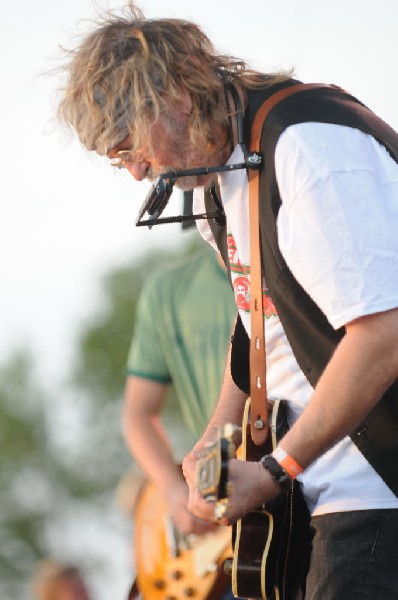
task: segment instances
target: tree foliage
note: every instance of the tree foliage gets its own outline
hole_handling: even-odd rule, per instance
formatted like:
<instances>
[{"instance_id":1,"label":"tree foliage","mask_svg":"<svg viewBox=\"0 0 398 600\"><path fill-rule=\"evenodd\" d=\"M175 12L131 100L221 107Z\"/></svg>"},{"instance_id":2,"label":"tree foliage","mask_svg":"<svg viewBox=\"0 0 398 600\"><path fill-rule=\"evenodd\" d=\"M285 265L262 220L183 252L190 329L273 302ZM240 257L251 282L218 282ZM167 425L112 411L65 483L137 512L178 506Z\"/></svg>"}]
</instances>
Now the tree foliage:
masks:
<instances>
[{"instance_id":1,"label":"tree foliage","mask_svg":"<svg viewBox=\"0 0 398 600\"><path fill-rule=\"evenodd\" d=\"M63 473L63 466L55 461L49 441L48 431L49 425L45 395L36 382L32 366L33 362L31 355L25 351L17 351L0 370L0 440L2 448L0 478L0 598L22 598L21 584L28 576L35 562L46 554L46 543L43 533L47 523L54 515L54 509L65 496L67 487Z\"/></svg>"},{"instance_id":2,"label":"tree foliage","mask_svg":"<svg viewBox=\"0 0 398 600\"><path fill-rule=\"evenodd\" d=\"M134 330L134 319L139 295L145 280L152 271L175 260L185 254L195 251L200 243L196 237L188 239L185 246L165 252L153 251L142 257L139 262L130 262L105 274L102 283L100 295L101 299L101 307L82 331L73 374L73 381L78 387L87 391L94 397L96 407L113 401L122 395L125 378L125 368L128 351Z\"/></svg>"},{"instance_id":3,"label":"tree foliage","mask_svg":"<svg viewBox=\"0 0 398 600\"><path fill-rule=\"evenodd\" d=\"M26 599L26 584L37 561L52 554L55 547L61 558L66 542L57 531L65 519L87 513L98 515L110 512L116 489L121 477L131 465L131 458L122 440L120 419L125 378L125 364L134 326L135 311L142 286L149 272L197 248L197 241L190 239L185 247L161 253L157 251L108 271L104 276L99 288L99 308L82 328L77 345L74 364L70 365L67 387L43 390L37 382L32 355L27 351L16 352L0 369L0 440L2 449L0 479L0 599L5 600Z\"/></svg>"}]
</instances>

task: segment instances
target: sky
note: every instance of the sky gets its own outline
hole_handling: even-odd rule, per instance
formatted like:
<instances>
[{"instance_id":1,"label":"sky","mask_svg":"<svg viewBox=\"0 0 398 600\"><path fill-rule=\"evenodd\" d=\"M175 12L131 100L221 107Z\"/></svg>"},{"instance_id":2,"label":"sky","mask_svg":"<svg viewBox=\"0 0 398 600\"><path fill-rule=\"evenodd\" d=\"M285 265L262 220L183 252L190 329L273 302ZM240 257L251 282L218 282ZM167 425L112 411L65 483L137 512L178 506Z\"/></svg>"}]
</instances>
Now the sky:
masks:
<instances>
[{"instance_id":1,"label":"sky","mask_svg":"<svg viewBox=\"0 0 398 600\"><path fill-rule=\"evenodd\" d=\"M75 33L87 30L87 21L95 16L95 5L88 0L71 0L60 2L22 0L3 9L0 25L0 56L2 80L0 127L2 138L0 153L2 172L0 179L0 282L1 290L0 333L0 363L17 347L27 345L34 351L43 375L51 380L61 375L73 354L76 333L85 319L95 312L99 298L99 279L107 270L143 253L151 247L163 248L182 243L185 239L177 224L148 229L134 227L136 215L148 189L148 183L137 183L126 173L116 172L101 159L84 151L76 140L56 123L55 112L59 76L47 73L61 63L59 46L72 47L75 43ZM280 2L257 0L247 12L237 0L189 2L181 0L142 0L139 5L148 17L166 16L192 19L203 27L219 50L245 58L252 66L267 70L295 67L297 76L305 80L339 84L358 96L392 125L398 128L395 38L398 8L395 0L381 0L377 3L367 0L285 0ZM121 4L113 0L106 5L115 8ZM179 205L179 196L173 200Z\"/></svg>"},{"instance_id":2,"label":"sky","mask_svg":"<svg viewBox=\"0 0 398 600\"><path fill-rule=\"evenodd\" d=\"M4 4L0 24L0 71L1 75L0 112L0 165L0 275L1 297L0 324L0 363L17 348L27 345L33 350L43 378L53 383L66 372L75 347L76 335L84 320L95 314L99 301L99 283L102 274L156 247L160 250L183 243L184 235L177 224L150 229L134 227L135 219L149 186L145 183L136 183L128 174L113 170L106 162L84 151L74 137L62 130L55 120L56 92L59 82L58 75L47 73L61 63L59 46L73 47L75 32L87 29L87 21L95 16L94 4L88 0L69 0L65 2L21 0ZM398 11L396 0L279 0L258 0L249 4L235 0L142 0L138 3L148 17L180 17L194 20L203 27L219 51L244 58L254 67L266 70L295 68L296 76L307 82L335 83L350 91L398 130L396 59L396 34ZM111 0L107 6L116 7L121 3Z\"/></svg>"}]
</instances>

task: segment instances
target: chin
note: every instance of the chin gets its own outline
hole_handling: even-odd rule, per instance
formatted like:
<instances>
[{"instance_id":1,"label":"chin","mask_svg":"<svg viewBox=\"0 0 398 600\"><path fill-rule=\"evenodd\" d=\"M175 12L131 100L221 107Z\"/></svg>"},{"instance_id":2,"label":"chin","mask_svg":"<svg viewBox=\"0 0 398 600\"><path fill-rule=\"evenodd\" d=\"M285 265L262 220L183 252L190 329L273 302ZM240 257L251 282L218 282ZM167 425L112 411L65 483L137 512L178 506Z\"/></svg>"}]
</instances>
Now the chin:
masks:
<instances>
[{"instance_id":1,"label":"chin","mask_svg":"<svg viewBox=\"0 0 398 600\"><path fill-rule=\"evenodd\" d=\"M184 191L188 191L198 186L197 181L196 183L197 178L191 177L181 177L176 180L175 187Z\"/></svg>"},{"instance_id":2,"label":"chin","mask_svg":"<svg viewBox=\"0 0 398 600\"><path fill-rule=\"evenodd\" d=\"M209 188L216 183L217 179L216 174L206 174L208 175L197 176L193 176L181 177L176 180L175 187L187 191L198 187L202 187Z\"/></svg>"}]
</instances>

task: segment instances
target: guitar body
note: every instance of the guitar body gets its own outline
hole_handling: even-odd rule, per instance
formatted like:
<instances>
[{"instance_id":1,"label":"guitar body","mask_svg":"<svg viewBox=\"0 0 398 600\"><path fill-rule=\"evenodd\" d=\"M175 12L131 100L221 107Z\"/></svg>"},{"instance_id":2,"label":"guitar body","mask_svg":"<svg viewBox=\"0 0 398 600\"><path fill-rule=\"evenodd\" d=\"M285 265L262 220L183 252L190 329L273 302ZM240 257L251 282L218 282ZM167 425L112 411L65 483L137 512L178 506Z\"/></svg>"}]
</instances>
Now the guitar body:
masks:
<instances>
[{"instance_id":1,"label":"guitar body","mask_svg":"<svg viewBox=\"0 0 398 600\"><path fill-rule=\"evenodd\" d=\"M239 520L233 527L232 591L236 597L266 600L298 600L302 598L308 564L310 546L309 513L297 482L294 482L288 494L260 507ZM252 442L250 431L250 400L247 401L244 415L242 433L241 459L248 461L259 461L261 457L272 452L279 440L288 429L285 403L280 400L276 401L271 409L269 434L264 444L257 446Z\"/></svg>"},{"instance_id":2,"label":"guitar body","mask_svg":"<svg viewBox=\"0 0 398 600\"><path fill-rule=\"evenodd\" d=\"M304 599L305 580L308 569L311 544L311 538L309 524L309 513L297 481L294 481L289 492L247 514L232 527L232 536L233 558L226 561L225 568L232 576L232 591L236 597L254 600L300 600ZM236 454L241 461L259 461L262 456L271 453L288 428L286 409L286 403L282 400L275 401L270 409L269 430L265 443L256 447L252 440L250 430L250 398L246 404L242 426L242 441L240 447L236 453L233 438L237 428L231 425L224 426L215 444L208 448L203 458L198 462L196 477L197 489L207 501L216 501L216 510L226 511L229 501L228 462L230 457Z\"/></svg>"},{"instance_id":3,"label":"guitar body","mask_svg":"<svg viewBox=\"0 0 398 600\"><path fill-rule=\"evenodd\" d=\"M181 600L192 597L196 600L219 600L230 584L230 580L224 573L223 564L226 557L231 556L230 535L230 528L220 527L217 531L201 536L183 536L177 532L169 516L167 506L162 499L156 487L151 482L146 482L136 502L134 513L134 547L138 589L143 600Z\"/></svg>"}]
</instances>

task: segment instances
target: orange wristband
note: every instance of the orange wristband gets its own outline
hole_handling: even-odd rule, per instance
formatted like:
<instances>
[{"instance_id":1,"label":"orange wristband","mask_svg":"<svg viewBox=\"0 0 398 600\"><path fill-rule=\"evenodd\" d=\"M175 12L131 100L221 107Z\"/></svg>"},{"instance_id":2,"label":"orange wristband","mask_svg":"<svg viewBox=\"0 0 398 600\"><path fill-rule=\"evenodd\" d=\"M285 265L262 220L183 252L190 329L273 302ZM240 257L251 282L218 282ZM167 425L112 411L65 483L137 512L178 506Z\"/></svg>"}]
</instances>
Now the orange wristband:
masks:
<instances>
[{"instance_id":1,"label":"orange wristband","mask_svg":"<svg viewBox=\"0 0 398 600\"><path fill-rule=\"evenodd\" d=\"M272 455L287 473L291 479L295 479L298 475L302 473L304 469L290 456L281 448L277 447L272 453Z\"/></svg>"}]
</instances>

